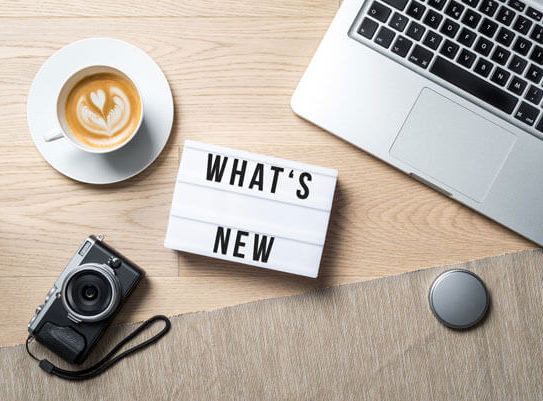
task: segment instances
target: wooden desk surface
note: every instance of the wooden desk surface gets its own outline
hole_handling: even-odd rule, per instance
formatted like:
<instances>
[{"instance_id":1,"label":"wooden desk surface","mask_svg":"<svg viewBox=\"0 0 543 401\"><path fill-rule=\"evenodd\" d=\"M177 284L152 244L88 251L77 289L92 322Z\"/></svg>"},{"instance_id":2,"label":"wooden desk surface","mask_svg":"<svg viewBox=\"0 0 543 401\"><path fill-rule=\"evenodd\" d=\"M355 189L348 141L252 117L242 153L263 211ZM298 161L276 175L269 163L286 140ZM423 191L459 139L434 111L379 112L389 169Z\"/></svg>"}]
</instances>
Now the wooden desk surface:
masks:
<instances>
[{"instance_id":1,"label":"wooden desk surface","mask_svg":"<svg viewBox=\"0 0 543 401\"><path fill-rule=\"evenodd\" d=\"M90 233L104 233L108 242L146 269L148 277L119 316L118 321L139 320L156 313L171 314L208 310L253 300L303 292L315 287L363 280L534 247L532 243L409 178L380 161L293 115L288 103L296 85L338 7L338 0L202 0L118 1L4 0L0 5L0 223L0 346L24 342L27 321L82 240ZM188 138L339 169L339 181L319 279L308 279L172 251L163 247L169 209L183 141ZM32 144L26 121L26 100L32 80L42 63L59 48L76 40L95 36L119 38L141 47L161 66L171 85L175 102L175 119L170 141L157 161L139 176L116 185L94 186L74 182L51 169Z\"/></svg>"}]
</instances>

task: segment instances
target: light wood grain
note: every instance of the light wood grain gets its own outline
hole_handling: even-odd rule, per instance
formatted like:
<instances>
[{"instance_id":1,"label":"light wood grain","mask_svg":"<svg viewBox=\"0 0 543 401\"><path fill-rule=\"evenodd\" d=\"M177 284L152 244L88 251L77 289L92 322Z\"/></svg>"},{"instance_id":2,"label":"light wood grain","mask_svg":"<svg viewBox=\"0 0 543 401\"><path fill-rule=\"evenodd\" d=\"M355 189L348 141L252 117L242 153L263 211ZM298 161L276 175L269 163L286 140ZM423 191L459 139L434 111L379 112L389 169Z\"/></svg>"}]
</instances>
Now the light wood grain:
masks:
<instances>
[{"instance_id":1,"label":"light wood grain","mask_svg":"<svg viewBox=\"0 0 543 401\"><path fill-rule=\"evenodd\" d=\"M119 320L141 319L152 313L176 313L209 309L269 297L300 292L313 287L368 279L417 269L535 247L530 243L500 226L412 180L374 158L295 116L289 108L290 96L338 7L336 2L304 0L291 1L225 2L196 1L131 3L96 2L86 10L77 2L48 1L42 2L1 2L0 10L0 206L0 345L22 342L27 320L81 241L90 233L104 233L111 244L147 270L151 289L143 302L132 301ZM321 269L321 279L309 280L175 252L162 248L182 144L185 139L193 139L339 169L339 182ZM31 82L42 63L59 48L73 41L92 36L110 36L131 42L149 53L164 70L174 93L176 111L172 135L163 154L147 171L123 183L101 187L74 182L57 173L42 159L32 143L26 121L26 101Z\"/></svg>"},{"instance_id":2,"label":"light wood grain","mask_svg":"<svg viewBox=\"0 0 543 401\"><path fill-rule=\"evenodd\" d=\"M308 16L320 16L333 14L337 8L340 0L295 0L285 1L263 0L208 0L192 1L166 0L148 1L118 0L114 1L102 0L95 0L91 2L83 0L62 1L58 0L2 0L2 15L12 17L28 16L33 17L83 16L98 17L171 16L179 17L216 16L222 17L283 16L301 17Z\"/></svg>"}]
</instances>

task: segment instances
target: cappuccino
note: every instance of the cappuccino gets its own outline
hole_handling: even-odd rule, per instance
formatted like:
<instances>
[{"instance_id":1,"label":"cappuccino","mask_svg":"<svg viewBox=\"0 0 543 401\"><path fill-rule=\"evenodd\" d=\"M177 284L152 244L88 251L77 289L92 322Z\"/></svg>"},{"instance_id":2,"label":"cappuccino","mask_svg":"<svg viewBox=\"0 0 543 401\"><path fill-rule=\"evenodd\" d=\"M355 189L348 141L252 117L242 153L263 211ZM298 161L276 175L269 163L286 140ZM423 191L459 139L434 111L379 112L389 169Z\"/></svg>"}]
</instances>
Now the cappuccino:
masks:
<instances>
[{"instance_id":1,"label":"cappuccino","mask_svg":"<svg viewBox=\"0 0 543 401\"><path fill-rule=\"evenodd\" d=\"M130 139L138 128L142 117L141 99L137 90L133 83L128 79L112 72L101 72L84 77L73 86L66 98L64 109L64 118L72 134L81 142L89 147L106 149L117 147Z\"/></svg>"}]
</instances>

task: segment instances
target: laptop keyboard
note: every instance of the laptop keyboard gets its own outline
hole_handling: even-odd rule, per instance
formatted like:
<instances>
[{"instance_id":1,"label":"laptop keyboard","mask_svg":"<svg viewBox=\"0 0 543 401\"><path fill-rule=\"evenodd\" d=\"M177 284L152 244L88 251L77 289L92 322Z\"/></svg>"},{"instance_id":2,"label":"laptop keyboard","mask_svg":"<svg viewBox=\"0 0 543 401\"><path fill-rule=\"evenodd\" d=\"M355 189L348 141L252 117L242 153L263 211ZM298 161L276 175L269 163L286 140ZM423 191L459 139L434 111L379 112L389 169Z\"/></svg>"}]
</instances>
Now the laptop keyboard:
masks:
<instances>
[{"instance_id":1,"label":"laptop keyboard","mask_svg":"<svg viewBox=\"0 0 543 401\"><path fill-rule=\"evenodd\" d=\"M351 30L351 36L434 81L447 81L459 95L468 93L479 99L484 107L520 127L541 137L543 133L543 115L542 110L543 88L540 84L543 77L543 13L518 0L367 0Z\"/></svg>"}]
</instances>

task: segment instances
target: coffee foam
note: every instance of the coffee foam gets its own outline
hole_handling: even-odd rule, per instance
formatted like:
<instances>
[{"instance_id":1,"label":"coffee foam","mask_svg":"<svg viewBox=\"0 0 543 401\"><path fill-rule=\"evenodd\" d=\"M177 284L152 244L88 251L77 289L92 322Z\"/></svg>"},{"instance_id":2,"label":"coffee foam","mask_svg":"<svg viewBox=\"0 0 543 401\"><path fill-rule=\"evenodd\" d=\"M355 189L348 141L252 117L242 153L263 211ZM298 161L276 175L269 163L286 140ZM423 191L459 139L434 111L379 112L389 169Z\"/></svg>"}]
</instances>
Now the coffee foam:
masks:
<instances>
[{"instance_id":1,"label":"coffee foam","mask_svg":"<svg viewBox=\"0 0 543 401\"><path fill-rule=\"evenodd\" d=\"M75 85L68 95L65 106L65 119L72 133L82 142L91 147L107 148L117 146L130 138L137 127L141 117L141 105L138 93L133 84L125 78L112 73L99 73L84 78Z\"/></svg>"}]
</instances>

